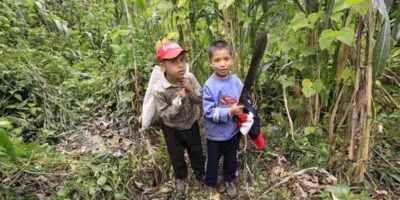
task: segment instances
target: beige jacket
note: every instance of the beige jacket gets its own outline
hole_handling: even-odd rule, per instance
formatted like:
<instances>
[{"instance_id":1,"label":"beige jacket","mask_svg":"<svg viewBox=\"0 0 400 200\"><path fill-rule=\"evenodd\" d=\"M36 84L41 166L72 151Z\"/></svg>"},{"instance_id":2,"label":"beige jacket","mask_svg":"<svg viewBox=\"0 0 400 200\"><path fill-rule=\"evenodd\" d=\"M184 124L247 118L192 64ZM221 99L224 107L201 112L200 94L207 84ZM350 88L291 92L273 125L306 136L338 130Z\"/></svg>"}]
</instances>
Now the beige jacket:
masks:
<instances>
[{"instance_id":1,"label":"beige jacket","mask_svg":"<svg viewBox=\"0 0 400 200\"><path fill-rule=\"evenodd\" d=\"M160 79L154 87L154 101L157 115L160 120L163 124L167 126L176 128L180 130L190 129L194 122L198 119L200 110L201 98L201 87L197 80L192 73L189 72L185 74L185 78L189 80L193 87L193 92L184 97L178 96L175 94L182 89L181 86L172 84L167 80L163 73Z\"/></svg>"}]
</instances>

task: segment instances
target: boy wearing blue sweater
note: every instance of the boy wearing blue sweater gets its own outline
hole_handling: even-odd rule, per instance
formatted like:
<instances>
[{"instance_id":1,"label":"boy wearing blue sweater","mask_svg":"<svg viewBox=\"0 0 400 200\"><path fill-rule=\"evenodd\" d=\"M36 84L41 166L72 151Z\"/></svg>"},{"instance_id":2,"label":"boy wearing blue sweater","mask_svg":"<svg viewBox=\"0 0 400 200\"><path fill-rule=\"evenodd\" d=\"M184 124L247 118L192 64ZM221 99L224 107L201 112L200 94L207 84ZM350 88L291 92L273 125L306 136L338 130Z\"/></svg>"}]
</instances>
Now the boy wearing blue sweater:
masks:
<instances>
[{"instance_id":1,"label":"boy wearing blue sweater","mask_svg":"<svg viewBox=\"0 0 400 200\"><path fill-rule=\"evenodd\" d=\"M223 155L223 173L226 190L229 196L234 197L237 193L234 181L236 177L237 165L237 154L239 147L239 129L237 123L233 117L243 112L243 105L237 105L243 85L240 79L229 71L233 63L233 48L226 42L221 40L212 42L208 50L210 62L212 68L214 72L206 82L203 88L203 97L204 123L207 135L207 159L205 180L205 184L212 187L217 187L217 176L219 159Z\"/></svg>"}]
</instances>

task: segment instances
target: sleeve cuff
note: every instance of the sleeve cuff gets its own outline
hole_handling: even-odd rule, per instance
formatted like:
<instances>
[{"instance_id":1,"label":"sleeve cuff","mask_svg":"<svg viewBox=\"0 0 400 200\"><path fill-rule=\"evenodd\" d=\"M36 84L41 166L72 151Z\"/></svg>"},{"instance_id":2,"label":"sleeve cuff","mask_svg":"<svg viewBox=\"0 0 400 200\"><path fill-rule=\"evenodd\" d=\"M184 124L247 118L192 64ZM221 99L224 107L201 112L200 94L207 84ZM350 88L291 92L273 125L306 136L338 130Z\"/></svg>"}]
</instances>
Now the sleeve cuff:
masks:
<instances>
[{"instance_id":1,"label":"sleeve cuff","mask_svg":"<svg viewBox=\"0 0 400 200\"><path fill-rule=\"evenodd\" d=\"M230 117L231 117L230 115L229 108L218 108L218 110L216 110L218 113L219 117L219 121L226 122L227 122Z\"/></svg>"}]
</instances>

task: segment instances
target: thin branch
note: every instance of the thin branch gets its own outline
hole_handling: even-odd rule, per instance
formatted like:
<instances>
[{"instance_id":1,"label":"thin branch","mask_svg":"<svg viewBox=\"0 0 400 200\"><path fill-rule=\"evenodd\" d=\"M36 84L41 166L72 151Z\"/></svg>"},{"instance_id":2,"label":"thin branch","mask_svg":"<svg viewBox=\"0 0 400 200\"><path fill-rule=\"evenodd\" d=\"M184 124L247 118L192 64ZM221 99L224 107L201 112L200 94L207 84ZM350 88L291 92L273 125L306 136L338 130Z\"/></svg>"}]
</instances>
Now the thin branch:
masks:
<instances>
[{"instance_id":1,"label":"thin branch","mask_svg":"<svg viewBox=\"0 0 400 200\"><path fill-rule=\"evenodd\" d=\"M377 85L379 89L381 89L384 94L385 94L389 101L393 103L395 106L395 108L396 106L399 110L400 108L399 102L398 104L397 102L381 84L374 84Z\"/></svg>"},{"instance_id":2,"label":"thin branch","mask_svg":"<svg viewBox=\"0 0 400 200\"><path fill-rule=\"evenodd\" d=\"M288 103L286 93L286 89L283 85L283 95L284 103L286 111L286 112L288 119L290 127L291 139L292 137L293 142L295 142L294 133L293 121L292 120L288 106Z\"/></svg>"},{"instance_id":3,"label":"thin branch","mask_svg":"<svg viewBox=\"0 0 400 200\"><path fill-rule=\"evenodd\" d=\"M399 81L394 77L390 76L385 73L383 73L383 76L387 78L392 81L400 87L400 81Z\"/></svg>"},{"instance_id":4,"label":"thin branch","mask_svg":"<svg viewBox=\"0 0 400 200\"><path fill-rule=\"evenodd\" d=\"M333 139L334 141L333 135L334 137L334 124L338 108L339 108L339 104L343 94L344 88L346 86L344 86L340 88L339 94L334 105L330 119L329 128L329 141L332 146Z\"/></svg>"},{"instance_id":5,"label":"thin branch","mask_svg":"<svg viewBox=\"0 0 400 200\"><path fill-rule=\"evenodd\" d=\"M400 170L397 168L391 163L380 153L375 149L372 149L373 151L374 152L385 162L394 170L399 173L400 173Z\"/></svg>"},{"instance_id":6,"label":"thin branch","mask_svg":"<svg viewBox=\"0 0 400 200\"><path fill-rule=\"evenodd\" d=\"M346 120L348 114L350 111L352 107L352 106L351 102L346 108L346 109L343 115L342 114L342 118L340 119L336 129L338 129L336 130L340 129L345 121L345 118Z\"/></svg>"}]
</instances>

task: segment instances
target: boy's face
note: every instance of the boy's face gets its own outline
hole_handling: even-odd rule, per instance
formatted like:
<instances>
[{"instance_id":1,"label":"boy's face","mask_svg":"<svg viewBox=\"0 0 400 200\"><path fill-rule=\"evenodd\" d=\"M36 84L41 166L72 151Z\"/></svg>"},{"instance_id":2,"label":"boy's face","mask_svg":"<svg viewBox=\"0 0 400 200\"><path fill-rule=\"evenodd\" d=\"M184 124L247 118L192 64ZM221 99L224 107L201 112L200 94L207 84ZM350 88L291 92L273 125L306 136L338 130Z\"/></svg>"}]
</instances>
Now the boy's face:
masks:
<instances>
[{"instance_id":1,"label":"boy's face","mask_svg":"<svg viewBox=\"0 0 400 200\"><path fill-rule=\"evenodd\" d=\"M186 67L185 63L186 61L185 57L185 53L182 53L176 57L171 59L167 59L160 61L160 66L163 67L168 78L173 79L173 81L179 81L183 79L186 71Z\"/></svg>"},{"instance_id":2,"label":"boy's face","mask_svg":"<svg viewBox=\"0 0 400 200\"><path fill-rule=\"evenodd\" d=\"M228 49L224 48L220 49L216 49L212 54L210 62L213 70L216 74L217 75L221 77L225 77L229 74L231 66L233 65L233 58L231 54Z\"/></svg>"}]
</instances>

